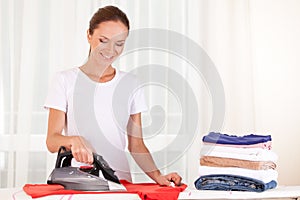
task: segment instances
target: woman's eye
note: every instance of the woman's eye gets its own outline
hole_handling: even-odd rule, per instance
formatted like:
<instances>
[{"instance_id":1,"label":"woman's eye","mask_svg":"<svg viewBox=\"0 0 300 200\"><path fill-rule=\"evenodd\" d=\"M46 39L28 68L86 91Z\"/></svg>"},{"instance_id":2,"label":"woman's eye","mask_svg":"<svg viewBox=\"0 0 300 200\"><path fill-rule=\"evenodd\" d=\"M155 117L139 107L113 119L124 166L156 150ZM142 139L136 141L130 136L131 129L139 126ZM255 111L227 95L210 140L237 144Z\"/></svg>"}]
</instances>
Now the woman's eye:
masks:
<instances>
[{"instance_id":1,"label":"woman's eye","mask_svg":"<svg viewBox=\"0 0 300 200\"><path fill-rule=\"evenodd\" d=\"M116 43L116 45L120 47L124 45L124 43Z\"/></svg>"},{"instance_id":2,"label":"woman's eye","mask_svg":"<svg viewBox=\"0 0 300 200\"><path fill-rule=\"evenodd\" d=\"M99 39L100 42L103 43L107 43L107 40L103 39Z\"/></svg>"}]
</instances>

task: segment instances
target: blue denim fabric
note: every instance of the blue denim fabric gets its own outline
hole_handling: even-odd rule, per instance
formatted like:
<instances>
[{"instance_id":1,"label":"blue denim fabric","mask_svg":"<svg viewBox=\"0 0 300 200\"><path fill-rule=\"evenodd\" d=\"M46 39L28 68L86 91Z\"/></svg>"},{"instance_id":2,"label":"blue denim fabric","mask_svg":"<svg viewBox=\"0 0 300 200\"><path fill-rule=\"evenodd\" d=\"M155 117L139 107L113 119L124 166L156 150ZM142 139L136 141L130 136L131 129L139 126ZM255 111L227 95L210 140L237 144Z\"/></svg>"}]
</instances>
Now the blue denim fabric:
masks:
<instances>
[{"instance_id":1,"label":"blue denim fabric","mask_svg":"<svg viewBox=\"0 0 300 200\"><path fill-rule=\"evenodd\" d=\"M268 183L265 183L259 180L248 177L224 174L220 174L216 175L211 175L201 176L194 182L195 186L198 190L216 190L237 191L243 191L258 192L262 192L266 190L274 188L277 186L277 182L275 181L274 180Z\"/></svg>"},{"instance_id":2,"label":"blue denim fabric","mask_svg":"<svg viewBox=\"0 0 300 200\"><path fill-rule=\"evenodd\" d=\"M220 144L224 144L241 145L249 145L254 144L267 142L272 140L271 137L271 135L255 135L253 134L241 136L230 135L219 133L214 132L210 132L210 133L202 138L202 141L205 142Z\"/></svg>"}]
</instances>

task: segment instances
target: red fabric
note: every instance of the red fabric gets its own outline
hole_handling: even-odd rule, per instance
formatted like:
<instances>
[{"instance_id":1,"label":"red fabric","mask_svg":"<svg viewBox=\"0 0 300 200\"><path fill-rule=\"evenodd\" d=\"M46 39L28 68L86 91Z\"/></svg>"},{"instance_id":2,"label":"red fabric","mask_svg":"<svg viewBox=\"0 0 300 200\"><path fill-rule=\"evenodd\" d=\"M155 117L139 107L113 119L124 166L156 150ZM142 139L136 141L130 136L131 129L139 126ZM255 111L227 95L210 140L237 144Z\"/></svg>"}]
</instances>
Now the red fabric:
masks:
<instances>
[{"instance_id":1,"label":"red fabric","mask_svg":"<svg viewBox=\"0 0 300 200\"><path fill-rule=\"evenodd\" d=\"M159 184L149 183L133 184L124 180L121 180L121 182L126 188L128 192L133 192L138 194L142 200L177 200L180 192L184 191L187 186L188 185L183 184L180 186L174 187L162 186L157 185Z\"/></svg>"},{"instance_id":2,"label":"red fabric","mask_svg":"<svg viewBox=\"0 0 300 200\"><path fill-rule=\"evenodd\" d=\"M26 184L23 187L24 192L29 195L33 198L37 198L46 196L51 195L58 195L77 194L92 194L111 193L131 193L127 191L113 191L115 192L107 191L101 192L87 191L67 190L66 191L62 185L54 184Z\"/></svg>"},{"instance_id":3,"label":"red fabric","mask_svg":"<svg viewBox=\"0 0 300 200\"><path fill-rule=\"evenodd\" d=\"M126 187L127 191L107 191L103 192L83 191L69 190L65 190L63 186L59 185L37 184L28 184L24 185L23 189L25 193L29 195L33 198L36 198L51 195L55 195L78 194L91 194L114 193L135 193L139 195L142 200L176 200L180 192L185 190L186 186L184 183L183 185L174 187L161 186L157 185L159 184L149 183L134 184L121 179L121 183Z\"/></svg>"}]
</instances>

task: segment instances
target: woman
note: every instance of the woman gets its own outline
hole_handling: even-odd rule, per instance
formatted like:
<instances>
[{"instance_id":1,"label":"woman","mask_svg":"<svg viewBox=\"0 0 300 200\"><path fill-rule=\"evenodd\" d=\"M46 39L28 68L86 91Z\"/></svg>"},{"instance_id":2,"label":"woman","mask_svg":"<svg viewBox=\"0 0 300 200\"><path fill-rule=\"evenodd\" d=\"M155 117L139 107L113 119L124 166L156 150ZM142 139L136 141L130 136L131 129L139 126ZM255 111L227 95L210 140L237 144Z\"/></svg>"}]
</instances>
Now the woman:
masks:
<instances>
[{"instance_id":1,"label":"woman","mask_svg":"<svg viewBox=\"0 0 300 200\"><path fill-rule=\"evenodd\" d=\"M49 113L47 139L47 147L50 152L57 152L60 146L64 146L68 149L71 150L76 161L72 164L93 164L92 151L102 155L112 168L116 171L116 175L121 179L131 180L128 161L124 150L126 146L125 133L126 132L129 151L137 163L150 178L160 185L170 185L171 181L177 185L181 185L181 177L176 173L171 173L166 175L162 175L156 166L142 138L141 112L147 109L141 90L133 95L127 95L131 90L122 93L116 91L119 86L131 88L136 85L137 81L135 76L129 74L118 70L111 65L116 58L122 53L127 36L129 32L129 22L126 15L116 7L112 6L107 6L100 9L95 13L90 21L89 28L87 32L87 39L90 45L90 51L88 60L84 65L57 73L53 81L44 106L49 109ZM93 95L91 99L88 96L88 90L92 91ZM94 123L93 118L94 114L97 122ZM127 96L131 96L129 102ZM93 108L92 112L89 108Z\"/></svg>"}]
</instances>

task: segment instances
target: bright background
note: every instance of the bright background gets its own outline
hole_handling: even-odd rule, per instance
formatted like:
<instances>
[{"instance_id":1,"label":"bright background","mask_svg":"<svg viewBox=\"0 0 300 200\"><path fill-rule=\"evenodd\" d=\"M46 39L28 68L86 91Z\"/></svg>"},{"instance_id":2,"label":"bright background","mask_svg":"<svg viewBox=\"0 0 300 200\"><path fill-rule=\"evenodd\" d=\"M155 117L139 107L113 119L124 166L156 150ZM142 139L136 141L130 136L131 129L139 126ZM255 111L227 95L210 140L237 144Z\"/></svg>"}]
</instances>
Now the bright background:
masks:
<instances>
[{"instance_id":1,"label":"bright background","mask_svg":"<svg viewBox=\"0 0 300 200\"><path fill-rule=\"evenodd\" d=\"M238 135L252 133L271 134L273 139L273 151L279 155L278 168L280 185L300 185L300 147L300 88L300 61L299 57L300 47L300 1L294 0L153 0L110 1L73 0L0 0L0 171L0 187L18 187L28 183L44 183L54 166L55 156L47 152L45 144L45 137L47 126L47 112L42 108L51 78L54 72L83 64L87 56L89 47L86 38L88 22L92 15L99 7L110 4L118 6L128 15L132 29L147 28L158 28L171 30L182 34L194 41L205 50L214 63L223 81L226 99L226 113L222 131ZM181 174L185 182L192 186L198 175L199 155L201 144L201 137L208 132L211 113L211 103L209 93L201 80L195 80L192 86L200 103L199 133L192 144L178 161L162 171L166 173L175 170ZM171 132L176 138L176 128L181 112L168 116L168 125L161 132ZM150 150L159 149L162 140L146 141ZM182 68L182 76L189 81L192 77L187 68ZM155 90L150 90L147 94L149 102L155 102ZM130 69L128 58L125 62L117 62L116 66L122 63L121 69ZM142 174L136 174L133 180L140 181L149 180ZM149 113L144 113L144 124L150 123ZM167 107L173 107L168 99L161 104ZM159 56L154 53L153 61Z\"/></svg>"}]
</instances>

